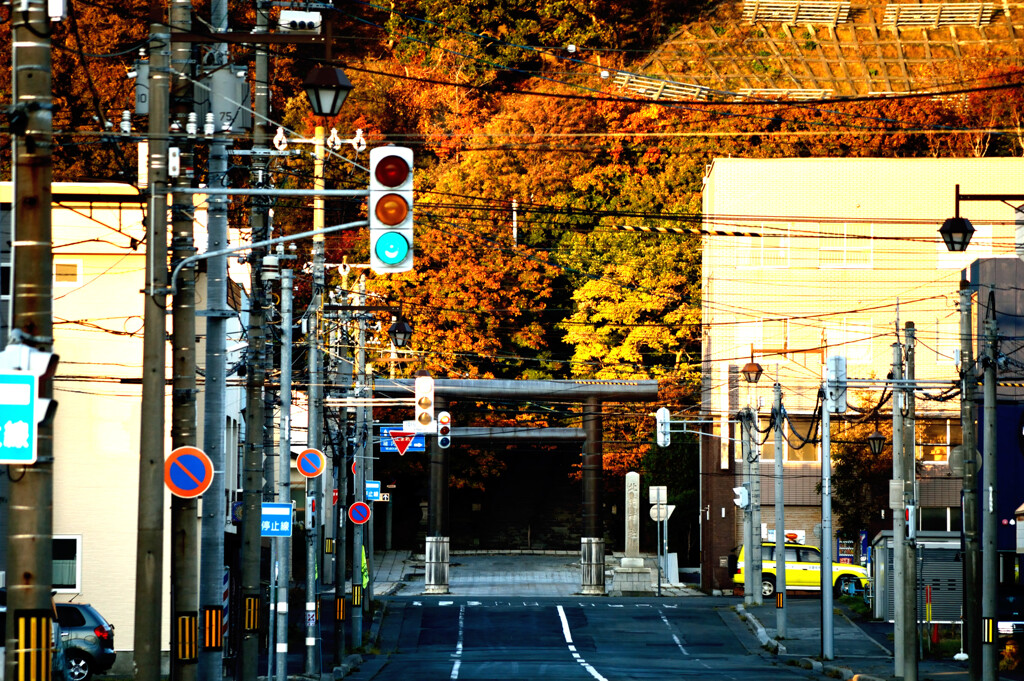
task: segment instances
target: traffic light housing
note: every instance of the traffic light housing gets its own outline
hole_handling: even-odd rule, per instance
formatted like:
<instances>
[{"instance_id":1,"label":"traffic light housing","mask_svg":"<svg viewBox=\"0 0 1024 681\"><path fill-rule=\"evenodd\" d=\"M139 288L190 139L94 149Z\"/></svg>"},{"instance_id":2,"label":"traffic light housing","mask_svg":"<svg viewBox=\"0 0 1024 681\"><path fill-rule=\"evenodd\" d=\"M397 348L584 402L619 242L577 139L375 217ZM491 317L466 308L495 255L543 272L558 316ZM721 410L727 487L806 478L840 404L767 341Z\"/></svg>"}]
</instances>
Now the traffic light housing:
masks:
<instances>
[{"instance_id":1,"label":"traffic light housing","mask_svg":"<svg viewBox=\"0 0 1024 681\"><path fill-rule=\"evenodd\" d=\"M662 447L669 446L671 442L670 427L670 411L665 407L661 407L656 412L656 432L657 444Z\"/></svg>"},{"instance_id":2,"label":"traffic light housing","mask_svg":"<svg viewBox=\"0 0 1024 681\"><path fill-rule=\"evenodd\" d=\"M370 229L370 266L376 274L397 273L411 271L413 262L413 150L406 147L387 146L375 148L370 151L370 172L368 213Z\"/></svg>"},{"instance_id":3,"label":"traffic light housing","mask_svg":"<svg viewBox=\"0 0 1024 681\"><path fill-rule=\"evenodd\" d=\"M741 486L733 488L734 493L737 495L733 502L741 509L747 509L750 505L750 492L747 483Z\"/></svg>"},{"instance_id":4,"label":"traffic light housing","mask_svg":"<svg viewBox=\"0 0 1024 681\"><path fill-rule=\"evenodd\" d=\"M26 372L34 375L36 379L36 397L34 401L34 416L36 423L43 425L51 422L57 407L57 401L51 397L43 397L44 393L52 395L52 382L58 366L59 355L19 343L10 343L0 354L0 370Z\"/></svg>"},{"instance_id":5,"label":"traffic light housing","mask_svg":"<svg viewBox=\"0 0 1024 681\"><path fill-rule=\"evenodd\" d=\"M444 449L448 448L451 443L451 415L446 411L438 412L436 419L438 428L437 432L438 436L438 444L439 448Z\"/></svg>"},{"instance_id":6,"label":"traffic light housing","mask_svg":"<svg viewBox=\"0 0 1024 681\"><path fill-rule=\"evenodd\" d=\"M431 376L417 376L415 380L414 396L415 400L415 412L414 421L419 432L430 432L436 429L434 418L434 382Z\"/></svg>"}]
</instances>

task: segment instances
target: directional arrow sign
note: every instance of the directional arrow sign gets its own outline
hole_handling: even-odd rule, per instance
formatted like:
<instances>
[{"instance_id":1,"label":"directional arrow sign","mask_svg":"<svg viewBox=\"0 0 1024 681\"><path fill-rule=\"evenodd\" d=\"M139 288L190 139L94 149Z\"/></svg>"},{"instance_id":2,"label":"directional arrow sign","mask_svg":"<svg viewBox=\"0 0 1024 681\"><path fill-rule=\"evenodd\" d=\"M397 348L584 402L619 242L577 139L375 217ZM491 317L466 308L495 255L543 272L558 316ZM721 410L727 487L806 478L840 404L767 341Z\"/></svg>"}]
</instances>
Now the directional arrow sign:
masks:
<instances>
[{"instance_id":1,"label":"directional arrow sign","mask_svg":"<svg viewBox=\"0 0 1024 681\"><path fill-rule=\"evenodd\" d=\"M390 436L394 443L400 455L403 455L409 448L416 434L412 432L404 431L391 431Z\"/></svg>"},{"instance_id":2,"label":"directional arrow sign","mask_svg":"<svg viewBox=\"0 0 1024 681\"><path fill-rule=\"evenodd\" d=\"M676 507L675 505L657 504L650 507L650 516L655 522L667 521L670 517Z\"/></svg>"}]
</instances>

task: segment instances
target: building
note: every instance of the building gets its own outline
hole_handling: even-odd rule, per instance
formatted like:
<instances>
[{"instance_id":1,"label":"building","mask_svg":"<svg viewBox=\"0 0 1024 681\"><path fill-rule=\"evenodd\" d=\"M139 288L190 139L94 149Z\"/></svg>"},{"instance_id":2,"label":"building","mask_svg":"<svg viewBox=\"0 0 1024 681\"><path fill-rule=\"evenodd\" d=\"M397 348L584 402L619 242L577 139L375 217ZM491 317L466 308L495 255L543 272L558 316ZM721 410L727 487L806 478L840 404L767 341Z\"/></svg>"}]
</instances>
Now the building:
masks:
<instances>
[{"instance_id":1,"label":"building","mask_svg":"<svg viewBox=\"0 0 1024 681\"><path fill-rule=\"evenodd\" d=\"M57 599L91 603L116 627L115 647L122 652L134 648L135 593L141 406L143 300L146 261L144 212L145 200L134 187L121 184L54 183L52 193L54 351L61 357L53 387L58 404L54 424L53 521L54 547L53 581ZM242 389L228 382L225 431L225 514L230 513L230 503L240 487L238 456L240 452ZM164 614L169 612L170 574L169 529L170 494L165 489ZM10 234L11 185L0 185L0 223L6 236ZM201 315L197 319L197 359L200 370L205 363L205 324ZM241 315L228 321L228 350L242 338ZM9 300L10 253L3 253L5 303ZM205 275L201 271L197 280L198 308L204 307ZM239 286L233 285L229 296L236 310L244 307ZM120 655L114 671L131 672L131 656ZM203 444L202 391L197 406L199 447ZM169 648L169 617L164 617L163 648ZM6 494L0 493L0 524L6 517ZM197 209L197 238L205 219L205 210ZM242 357L237 346L228 357L229 367ZM170 385L168 381L166 425L169 433ZM4 312L4 340L9 315ZM227 533L235 531L228 516ZM1 241L8 249L9 235Z\"/></svg>"},{"instance_id":2,"label":"building","mask_svg":"<svg viewBox=\"0 0 1024 681\"><path fill-rule=\"evenodd\" d=\"M742 514L734 504L732 488L742 482L736 414L748 405L756 409L763 429L772 409L772 383L778 379L789 418L784 456L786 531L799 534L808 543L820 545L820 445L799 443L808 435L827 356L845 355L851 379L885 378L893 364L893 343L902 338L906 321L916 325L916 380L956 381L960 342L958 292L962 271L977 258L1013 256L1013 209L1001 203L977 203L969 208L976 231L967 253L949 253L936 232L945 218L953 216L957 183L963 193L1019 192L1024 160L1013 158L973 159L876 159L868 158L716 159L705 175L703 259L703 356L701 417L714 421L702 441L702 577L704 589L732 589L729 558L741 540ZM940 531L959 530L959 478L950 477L947 463L951 448L960 443L959 402L926 400L917 399L916 455L919 465L922 529ZM762 537L774 528L774 449L771 438L761 450ZM765 375L757 385L746 385L738 371L749 360L763 365ZM879 398L879 388L866 386L850 391L851 404L862 406ZM832 418L841 422L861 415L853 411Z\"/></svg>"}]
</instances>

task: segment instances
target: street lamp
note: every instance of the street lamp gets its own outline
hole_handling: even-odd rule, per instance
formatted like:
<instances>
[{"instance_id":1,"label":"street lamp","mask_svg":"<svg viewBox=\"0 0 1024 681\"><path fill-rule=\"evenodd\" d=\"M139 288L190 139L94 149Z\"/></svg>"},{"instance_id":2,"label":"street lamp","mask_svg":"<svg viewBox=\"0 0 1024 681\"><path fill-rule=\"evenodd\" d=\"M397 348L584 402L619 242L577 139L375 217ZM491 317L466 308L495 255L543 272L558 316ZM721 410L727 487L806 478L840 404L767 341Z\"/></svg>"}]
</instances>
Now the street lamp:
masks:
<instances>
[{"instance_id":1,"label":"street lamp","mask_svg":"<svg viewBox=\"0 0 1024 681\"><path fill-rule=\"evenodd\" d=\"M745 380L749 383L756 384L763 373L763 370L760 364L756 363L751 360L740 370Z\"/></svg>"},{"instance_id":2,"label":"street lamp","mask_svg":"<svg viewBox=\"0 0 1024 681\"><path fill-rule=\"evenodd\" d=\"M314 116L332 117L337 115L343 103L353 86L343 71L337 68L318 65L307 75L303 86L309 100Z\"/></svg>"},{"instance_id":3,"label":"street lamp","mask_svg":"<svg viewBox=\"0 0 1024 681\"><path fill-rule=\"evenodd\" d=\"M413 328L400 312L395 318L394 323L389 327L388 334L392 342L396 348L402 348L407 344L411 337L413 332Z\"/></svg>"},{"instance_id":4,"label":"street lamp","mask_svg":"<svg viewBox=\"0 0 1024 681\"><path fill-rule=\"evenodd\" d=\"M883 434L876 429L872 434L867 437L867 441L871 454L877 457L881 453L885 443L885 438Z\"/></svg>"},{"instance_id":5,"label":"street lamp","mask_svg":"<svg viewBox=\"0 0 1024 681\"><path fill-rule=\"evenodd\" d=\"M949 251L954 252L961 252L965 251L975 230L969 220L957 216L945 220L939 232Z\"/></svg>"}]
</instances>

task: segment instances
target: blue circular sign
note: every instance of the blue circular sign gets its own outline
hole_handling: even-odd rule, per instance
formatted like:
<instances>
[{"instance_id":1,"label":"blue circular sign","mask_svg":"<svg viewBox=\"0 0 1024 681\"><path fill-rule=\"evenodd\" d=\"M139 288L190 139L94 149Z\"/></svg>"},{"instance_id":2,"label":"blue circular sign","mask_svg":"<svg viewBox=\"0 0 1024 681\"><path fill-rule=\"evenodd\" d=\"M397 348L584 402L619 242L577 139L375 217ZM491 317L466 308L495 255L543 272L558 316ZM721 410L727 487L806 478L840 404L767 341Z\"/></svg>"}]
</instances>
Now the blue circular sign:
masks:
<instances>
[{"instance_id":1,"label":"blue circular sign","mask_svg":"<svg viewBox=\"0 0 1024 681\"><path fill-rule=\"evenodd\" d=\"M350 506L348 514L351 521L355 524L364 524L369 520L370 514L370 508L365 502L355 502Z\"/></svg>"},{"instance_id":2,"label":"blue circular sign","mask_svg":"<svg viewBox=\"0 0 1024 681\"><path fill-rule=\"evenodd\" d=\"M398 232L386 232L379 237L376 242L374 247L377 258L383 263L389 265L397 265L405 260L409 251L409 244L405 237Z\"/></svg>"},{"instance_id":3,"label":"blue circular sign","mask_svg":"<svg viewBox=\"0 0 1024 681\"><path fill-rule=\"evenodd\" d=\"M175 449L165 460L164 471L165 484L173 495L184 498L193 498L202 495L209 487L212 482L213 474L213 467L210 459L203 451L194 447L186 446Z\"/></svg>"}]
</instances>

